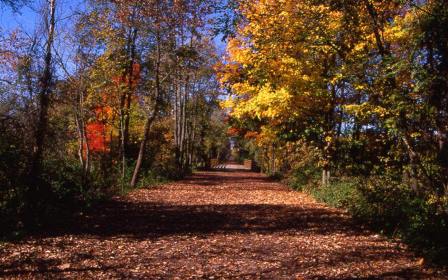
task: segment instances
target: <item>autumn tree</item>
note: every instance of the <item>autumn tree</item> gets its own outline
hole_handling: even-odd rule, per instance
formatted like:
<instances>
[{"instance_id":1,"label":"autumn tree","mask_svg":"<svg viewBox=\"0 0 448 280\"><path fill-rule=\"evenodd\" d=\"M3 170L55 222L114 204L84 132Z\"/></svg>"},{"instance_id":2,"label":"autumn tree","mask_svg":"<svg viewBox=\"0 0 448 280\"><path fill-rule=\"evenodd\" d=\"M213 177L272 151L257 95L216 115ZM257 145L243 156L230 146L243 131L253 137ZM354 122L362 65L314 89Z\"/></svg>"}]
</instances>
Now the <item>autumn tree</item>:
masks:
<instances>
[{"instance_id":1,"label":"autumn tree","mask_svg":"<svg viewBox=\"0 0 448 280\"><path fill-rule=\"evenodd\" d=\"M24 225L23 214L30 214L25 225L32 227L46 221L53 221L50 217L74 212L96 198L122 191L134 186L148 184L155 178L174 177L187 173L192 166L206 165L208 153L203 151L224 139L209 136L208 128L214 126L211 116L217 109L219 91L212 66L217 60L212 41L212 27L210 16L214 10L213 1L168 1L148 0L143 2L127 1L87 1L73 11L55 1L44 1L43 28L36 22L36 33L19 29L7 30L0 35L0 56L4 63L0 67L0 127L5 132L0 140L0 174L1 188L0 215L12 228ZM42 10L32 9L38 13Z\"/></svg>"},{"instance_id":2,"label":"autumn tree","mask_svg":"<svg viewBox=\"0 0 448 280\"><path fill-rule=\"evenodd\" d=\"M301 0L267 1L239 1L238 10L242 18L237 27L235 36L228 41L226 61L217 68L223 85L231 94L223 105L230 110L238 130L251 142L258 144L259 163L270 173L275 173L279 167L282 172L301 174L305 177L303 170L290 170L295 167L313 169L304 162L314 163L314 169L322 171L321 188L326 189L332 186L330 178L336 181L346 177L360 177L369 187L359 184L357 188L366 201L372 200L386 209L390 208L390 216L397 215L385 192L407 194L422 202L419 215L441 226L447 218L442 214L446 208L446 116L446 44L445 40L446 8L442 1L313 1ZM295 150L311 157L298 159L290 153ZM401 215L411 219L412 214L401 208ZM430 224L416 223L415 228L425 227ZM316 147L318 151L318 164L314 160ZM410 199L402 203L412 203Z\"/></svg>"}]
</instances>

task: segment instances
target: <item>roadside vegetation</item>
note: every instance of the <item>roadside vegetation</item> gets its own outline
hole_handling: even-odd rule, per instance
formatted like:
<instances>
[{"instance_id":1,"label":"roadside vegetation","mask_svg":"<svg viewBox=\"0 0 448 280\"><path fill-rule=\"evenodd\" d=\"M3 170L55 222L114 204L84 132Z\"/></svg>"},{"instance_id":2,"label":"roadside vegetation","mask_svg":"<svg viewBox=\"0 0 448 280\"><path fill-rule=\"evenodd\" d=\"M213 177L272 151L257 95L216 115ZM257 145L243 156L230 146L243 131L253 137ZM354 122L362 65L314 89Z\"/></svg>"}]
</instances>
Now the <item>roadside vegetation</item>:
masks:
<instances>
[{"instance_id":1,"label":"roadside vegetation","mask_svg":"<svg viewBox=\"0 0 448 280\"><path fill-rule=\"evenodd\" d=\"M241 1L238 7L238 26L228 44L226 61L219 67L220 82L232 93L223 104L231 113L231 129L239 148L250 157L255 158L263 171L275 177L283 177L295 188L309 192L319 199L335 206L348 209L354 216L391 235L402 237L434 260L442 262L448 260L448 151L448 9L445 1L434 0L424 1L332 1L296 0L264 1Z\"/></svg>"}]
</instances>

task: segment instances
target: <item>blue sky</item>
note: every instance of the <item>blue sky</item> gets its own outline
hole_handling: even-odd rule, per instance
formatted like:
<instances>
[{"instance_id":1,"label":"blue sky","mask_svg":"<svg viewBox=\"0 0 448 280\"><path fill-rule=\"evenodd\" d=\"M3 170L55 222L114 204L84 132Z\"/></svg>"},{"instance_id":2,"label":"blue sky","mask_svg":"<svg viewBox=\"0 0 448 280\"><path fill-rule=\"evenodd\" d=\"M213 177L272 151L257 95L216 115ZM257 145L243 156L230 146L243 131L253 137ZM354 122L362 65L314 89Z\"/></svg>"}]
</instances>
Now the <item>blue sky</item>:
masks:
<instances>
[{"instance_id":1,"label":"blue sky","mask_svg":"<svg viewBox=\"0 0 448 280\"><path fill-rule=\"evenodd\" d=\"M36 21L36 14L33 10L28 7L21 9L20 13L13 13L10 8L5 7L0 8L0 26L5 30L10 30L19 27L29 30L33 26Z\"/></svg>"},{"instance_id":2,"label":"blue sky","mask_svg":"<svg viewBox=\"0 0 448 280\"><path fill-rule=\"evenodd\" d=\"M9 7L0 7L0 32L7 33L16 29L19 29L23 31L31 37L36 33L34 32L42 27L42 3L46 3L46 0L31 0L29 5L23 7L17 12L12 11ZM75 15L77 10L85 10L83 7L85 0L57 0L57 11L56 15L57 19L56 29L59 34L64 33L67 29L72 27L72 23L70 22L71 16ZM66 62L66 67L69 71L74 70L71 65L70 53L73 51L70 46L65 44L63 36L57 36L58 38L55 43L60 57ZM216 47L219 56L222 57L225 51L226 43L222 41L222 36L217 36L213 41ZM60 75L65 76L65 72L61 72Z\"/></svg>"},{"instance_id":3,"label":"blue sky","mask_svg":"<svg viewBox=\"0 0 448 280\"><path fill-rule=\"evenodd\" d=\"M31 1L29 5L22 7L18 12L14 12L9 8L4 6L0 8L0 25L4 30L9 31L18 28L22 29L25 31L29 32L33 31L36 27L36 23L39 23L41 20L40 15L41 3L44 1ZM58 19L62 22L71 14L78 9L82 7L82 0L61 0L57 2Z\"/></svg>"},{"instance_id":4,"label":"blue sky","mask_svg":"<svg viewBox=\"0 0 448 280\"><path fill-rule=\"evenodd\" d=\"M0 26L4 33L16 29L20 29L30 34L38 27L40 22L41 22L40 9L42 1L32 1L29 5L22 7L19 12L14 12L9 8L4 6L0 8ZM83 5L84 0L58 0L57 5L57 13L59 28L64 27L64 21L77 10L81 9ZM223 53L225 49L225 42L222 42L220 35L213 40L220 54Z\"/></svg>"}]
</instances>

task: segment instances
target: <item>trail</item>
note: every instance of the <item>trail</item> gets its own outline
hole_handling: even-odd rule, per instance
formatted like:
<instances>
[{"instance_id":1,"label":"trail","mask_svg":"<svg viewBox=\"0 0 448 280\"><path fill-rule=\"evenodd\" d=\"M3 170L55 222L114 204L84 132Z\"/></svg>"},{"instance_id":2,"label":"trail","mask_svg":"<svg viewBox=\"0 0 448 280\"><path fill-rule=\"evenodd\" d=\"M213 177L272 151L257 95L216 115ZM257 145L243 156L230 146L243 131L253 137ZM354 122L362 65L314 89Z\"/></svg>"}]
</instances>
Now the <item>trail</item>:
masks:
<instances>
[{"instance_id":1,"label":"trail","mask_svg":"<svg viewBox=\"0 0 448 280\"><path fill-rule=\"evenodd\" d=\"M0 278L11 279L224 279L448 279L446 275L424 268L416 257L400 241L390 241L355 224L347 214L317 202L305 194L296 192L259 174L240 170L221 170L210 172L199 172L184 180L157 187L137 190L124 197L117 197L86 214L81 215L76 223L57 229L45 235L31 237L16 243L7 243L0 245Z\"/></svg>"}]
</instances>

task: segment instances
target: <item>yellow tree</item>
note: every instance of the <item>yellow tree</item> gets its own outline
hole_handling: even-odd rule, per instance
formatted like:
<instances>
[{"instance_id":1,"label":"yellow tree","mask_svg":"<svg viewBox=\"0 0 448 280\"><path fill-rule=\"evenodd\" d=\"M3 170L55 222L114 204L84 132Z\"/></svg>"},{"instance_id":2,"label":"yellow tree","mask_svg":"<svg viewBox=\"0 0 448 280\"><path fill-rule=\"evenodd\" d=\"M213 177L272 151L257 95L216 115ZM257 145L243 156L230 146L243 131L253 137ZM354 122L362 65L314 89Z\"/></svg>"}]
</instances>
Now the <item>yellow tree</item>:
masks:
<instances>
[{"instance_id":1,"label":"yellow tree","mask_svg":"<svg viewBox=\"0 0 448 280\"><path fill-rule=\"evenodd\" d=\"M342 132L342 127L353 127L354 138L364 128L370 126L378 128L383 127L388 104L384 102L396 88L396 83L384 77L387 73L387 64L394 46L405 34L399 20L407 12L404 5L394 1L378 1L288 0L276 1L263 0L259 1L242 1L239 8L243 19L236 36L228 42L227 60L220 68L221 82L230 89L231 95L224 105L232 110L233 116L237 118L255 118L283 137L288 134L303 137L317 145L321 151L321 163L323 170L323 184L328 184L330 166L336 147L336 142ZM352 113L357 109L362 110L362 114Z\"/></svg>"},{"instance_id":2,"label":"yellow tree","mask_svg":"<svg viewBox=\"0 0 448 280\"><path fill-rule=\"evenodd\" d=\"M292 123L302 129L304 134L312 125L311 134L316 140L323 153L322 164L324 171L323 181L328 182L336 112L338 87L336 85L340 74L335 70L343 54L343 47L340 43L341 30L344 18L341 12L328 4L304 0L291 0L277 1L263 0L255 2L248 1L241 3L240 9L245 20L238 30L237 36L229 41L226 61L221 67L220 81L230 88L232 94L224 105L232 110L232 116L239 118L256 118L264 121L265 126L284 133L285 123Z\"/></svg>"}]
</instances>

